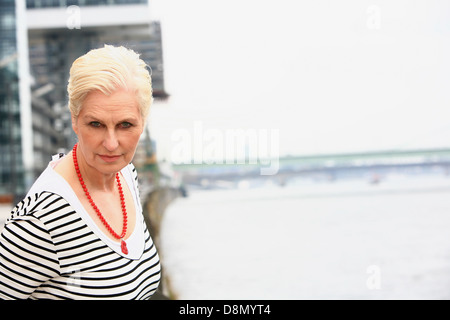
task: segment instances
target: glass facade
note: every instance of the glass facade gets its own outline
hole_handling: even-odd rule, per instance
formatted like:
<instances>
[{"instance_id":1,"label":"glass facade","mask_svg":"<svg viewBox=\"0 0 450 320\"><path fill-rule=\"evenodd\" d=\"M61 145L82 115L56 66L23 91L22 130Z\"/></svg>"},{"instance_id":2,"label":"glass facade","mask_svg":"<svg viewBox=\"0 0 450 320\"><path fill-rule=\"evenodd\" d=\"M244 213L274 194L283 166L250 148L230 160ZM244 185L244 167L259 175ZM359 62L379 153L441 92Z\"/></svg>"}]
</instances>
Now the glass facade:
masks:
<instances>
[{"instance_id":1,"label":"glass facade","mask_svg":"<svg viewBox=\"0 0 450 320\"><path fill-rule=\"evenodd\" d=\"M2 0L0 3L0 29L1 33L0 50L0 198L12 197L23 192L24 188L24 184L21 146L21 126L20 113L19 90L16 31L15 0Z\"/></svg>"}]
</instances>

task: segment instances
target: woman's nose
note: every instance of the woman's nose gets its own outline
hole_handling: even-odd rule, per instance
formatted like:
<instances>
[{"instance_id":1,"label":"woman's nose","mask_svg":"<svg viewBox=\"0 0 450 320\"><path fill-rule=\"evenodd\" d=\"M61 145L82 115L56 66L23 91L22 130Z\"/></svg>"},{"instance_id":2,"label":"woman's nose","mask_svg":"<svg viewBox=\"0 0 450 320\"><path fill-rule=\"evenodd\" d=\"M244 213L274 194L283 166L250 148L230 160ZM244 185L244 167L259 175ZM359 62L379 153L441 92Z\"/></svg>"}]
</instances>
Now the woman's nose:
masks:
<instances>
[{"instance_id":1,"label":"woman's nose","mask_svg":"<svg viewBox=\"0 0 450 320\"><path fill-rule=\"evenodd\" d=\"M115 130L107 130L105 136L103 143L103 146L109 151L114 151L119 145Z\"/></svg>"}]
</instances>

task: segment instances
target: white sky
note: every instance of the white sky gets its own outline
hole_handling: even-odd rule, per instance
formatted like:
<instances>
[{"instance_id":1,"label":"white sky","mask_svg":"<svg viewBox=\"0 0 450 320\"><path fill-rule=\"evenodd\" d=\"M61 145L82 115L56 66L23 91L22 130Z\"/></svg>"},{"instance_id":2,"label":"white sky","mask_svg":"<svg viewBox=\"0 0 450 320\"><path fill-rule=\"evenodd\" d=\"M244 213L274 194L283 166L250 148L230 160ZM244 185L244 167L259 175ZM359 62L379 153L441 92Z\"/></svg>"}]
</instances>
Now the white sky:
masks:
<instances>
[{"instance_id":1,"label":"white sky","mask_svg":"<svg viewBox=\"0 0 450 320\"><path fill-rule=\"evenodd\" d=\"M178 130L193 132L195 124L201 123L204 132L210 129L223 132L234 129L279 130L279 155L294 155L341 152L438 147L450 147L450 1L375 1L352 0L348 1L250 0L151 0L152 19L160 20L162 25L166 87L171 97L166 104L155 103L151 112L150 131L157 142L159 157L170 159L176 144L171 135Z\"/></svg>"}]
</instances>

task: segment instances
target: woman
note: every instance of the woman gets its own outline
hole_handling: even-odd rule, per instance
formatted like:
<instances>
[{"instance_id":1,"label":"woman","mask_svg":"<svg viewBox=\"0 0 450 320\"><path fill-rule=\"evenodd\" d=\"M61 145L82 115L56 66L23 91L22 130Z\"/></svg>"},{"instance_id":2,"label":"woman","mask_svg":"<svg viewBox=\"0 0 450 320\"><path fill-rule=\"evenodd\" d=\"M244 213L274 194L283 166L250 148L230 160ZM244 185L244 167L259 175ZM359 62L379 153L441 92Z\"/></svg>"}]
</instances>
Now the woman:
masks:
<instances>
[{"instance_id":1,"label":"woman","mask_svg":"<svg viewBox=\"0 0 450 320\"><path fill-rule=\"evenodd\" d=\"M68 87L69 103L72 119L72 127L78 137L78 142L67 156L56 156L31 188L25 199L15 207L0 236L0 299L148 299L157 289L160 279L160 264L158 255L144 221L138 193L136 171L131 164L152 100L151 78L145 64L136 53L123 47L107 46L91 51L76 60L72 65Z\"/></svg>"}]
</instances>

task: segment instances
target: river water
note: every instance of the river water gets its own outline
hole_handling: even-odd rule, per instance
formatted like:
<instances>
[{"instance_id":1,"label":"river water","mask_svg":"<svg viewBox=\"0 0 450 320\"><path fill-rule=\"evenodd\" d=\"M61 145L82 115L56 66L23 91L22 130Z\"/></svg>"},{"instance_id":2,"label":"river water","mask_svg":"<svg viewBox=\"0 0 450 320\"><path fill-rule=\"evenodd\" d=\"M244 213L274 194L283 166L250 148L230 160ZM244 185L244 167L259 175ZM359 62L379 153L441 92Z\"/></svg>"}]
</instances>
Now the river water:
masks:
<instances>
[{"instance_id":1,"label":"river water","mask_svg":"<svg viewBox=\"0 0 450 320\"><path fill-rule=\"evenodd\" d=\"M169 280L169 287L177 299L450 299L450 177L443 175L387 176L378 184L369 184L366 178L331 182L297 181L283 187L272 185L245 189L191 191L187 198L179 198L169 206L163 219L160 250L165 274Z\"/></svg>"}]
</instances>

